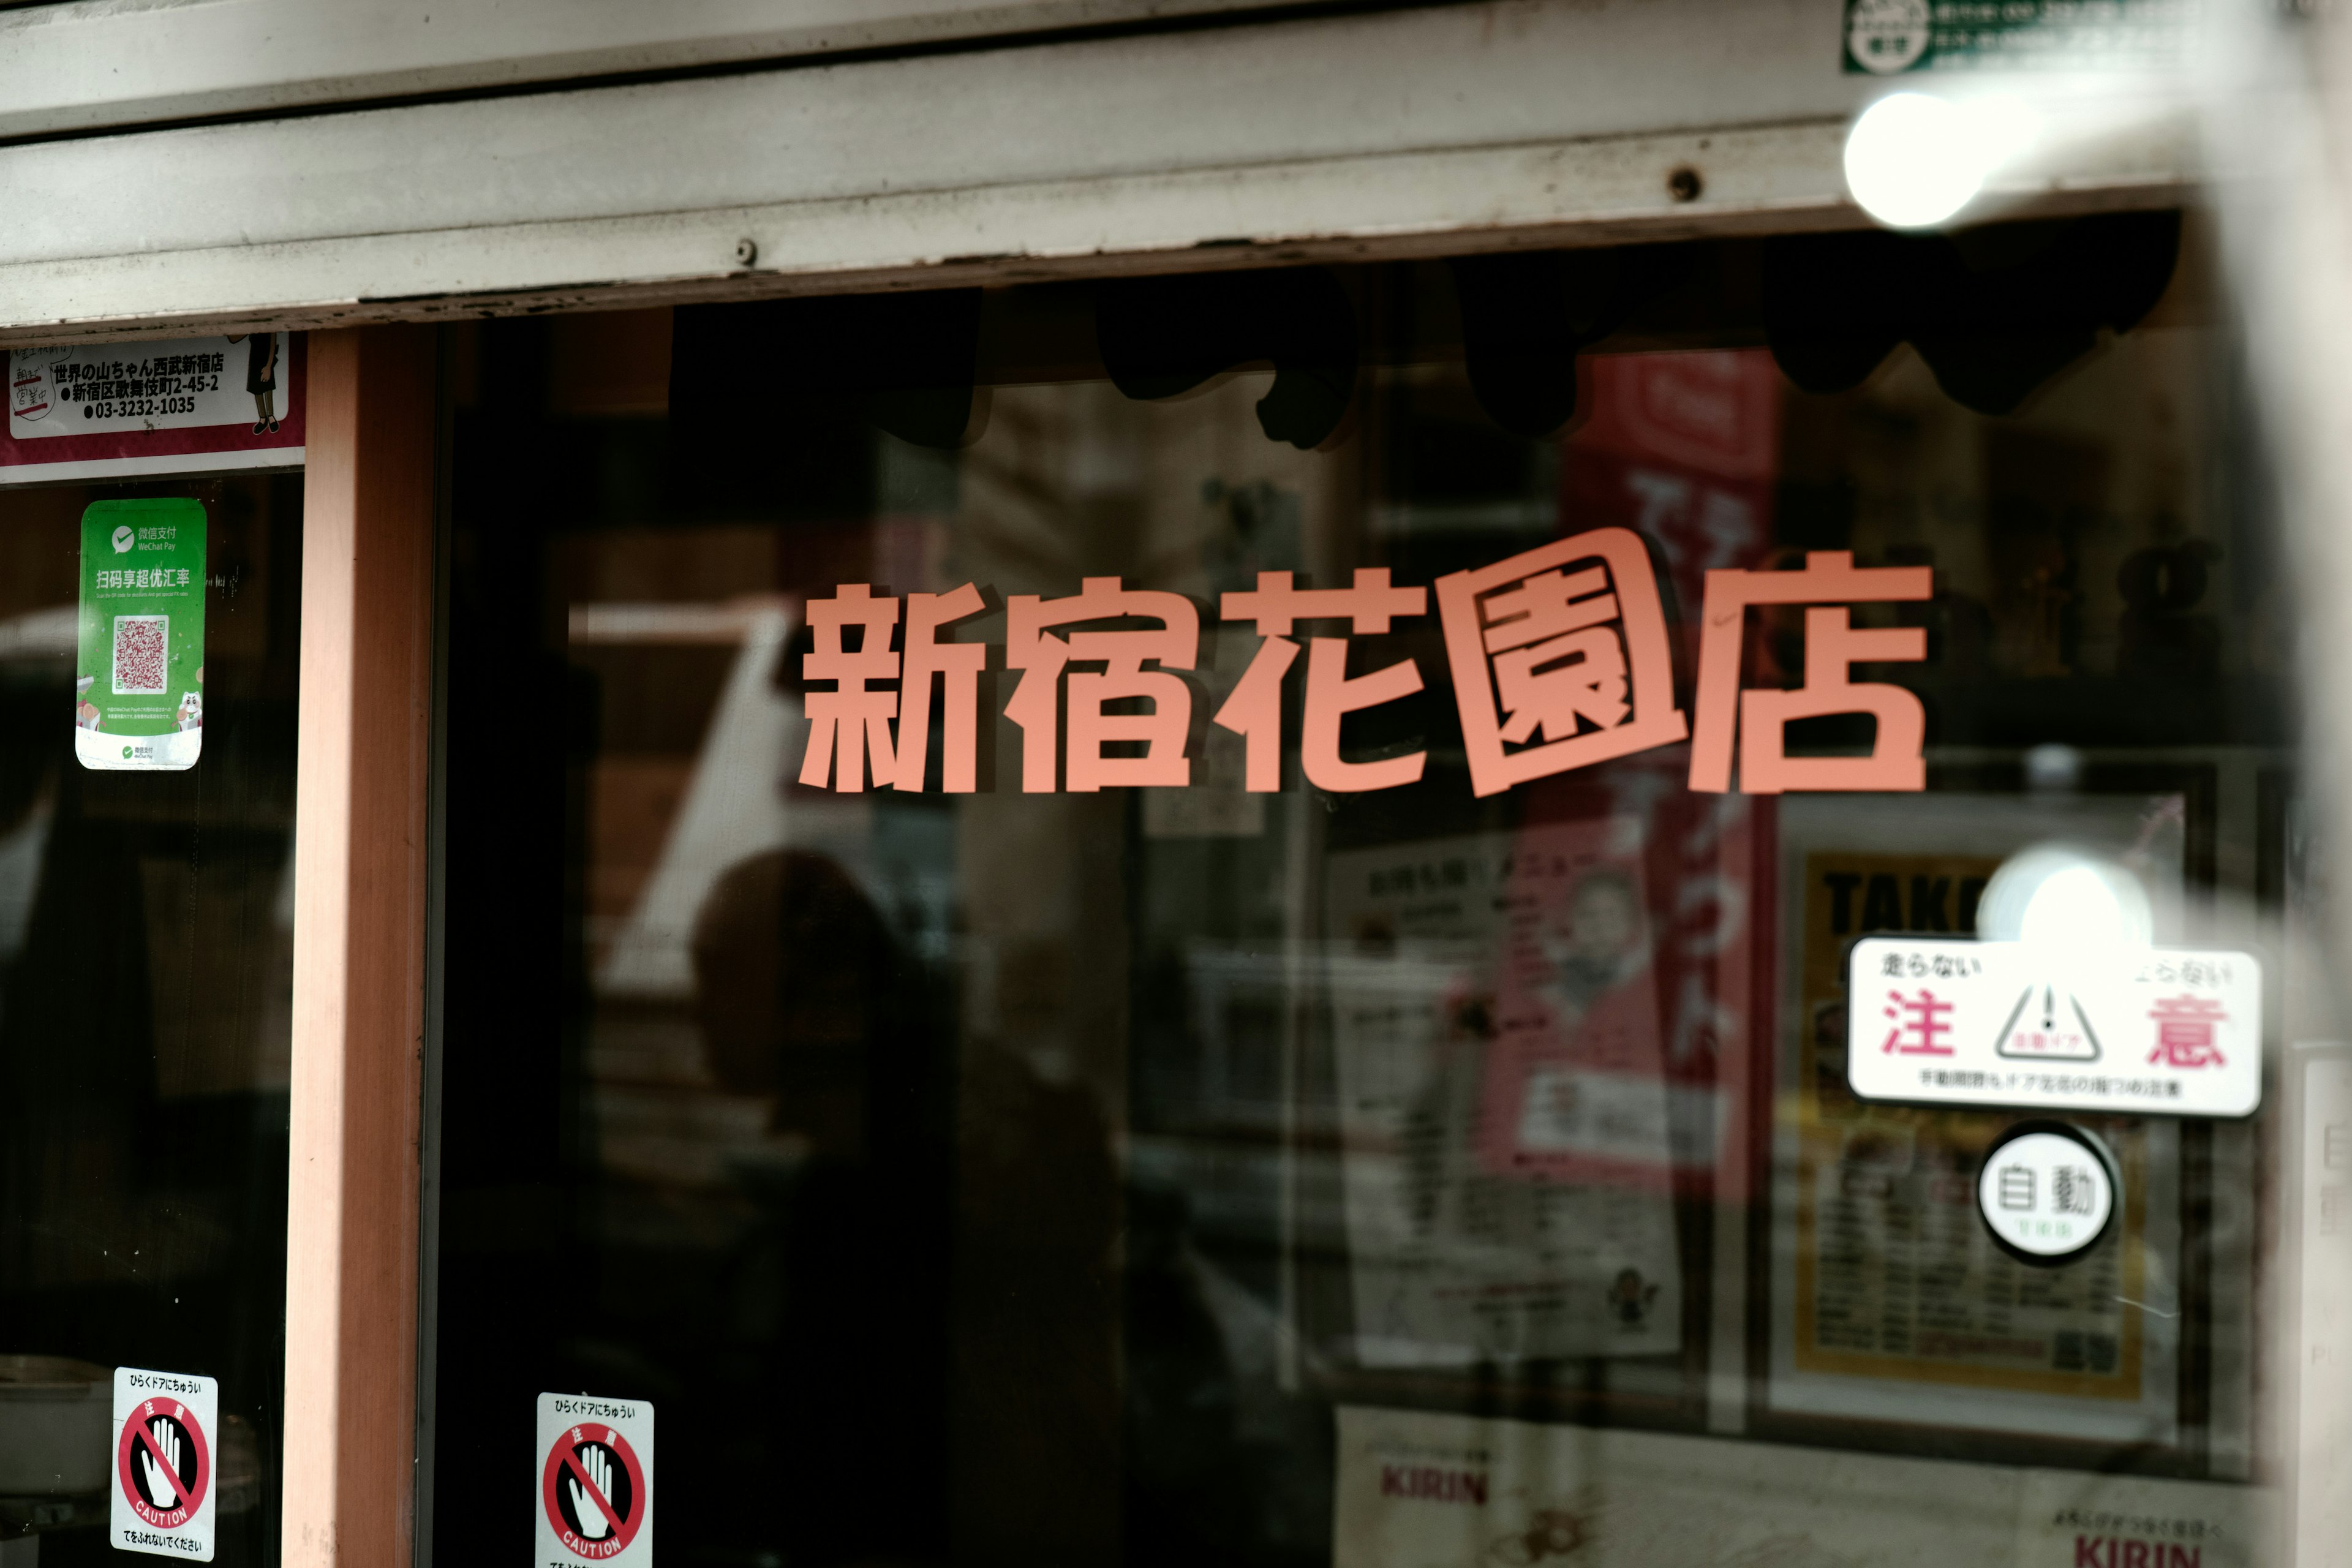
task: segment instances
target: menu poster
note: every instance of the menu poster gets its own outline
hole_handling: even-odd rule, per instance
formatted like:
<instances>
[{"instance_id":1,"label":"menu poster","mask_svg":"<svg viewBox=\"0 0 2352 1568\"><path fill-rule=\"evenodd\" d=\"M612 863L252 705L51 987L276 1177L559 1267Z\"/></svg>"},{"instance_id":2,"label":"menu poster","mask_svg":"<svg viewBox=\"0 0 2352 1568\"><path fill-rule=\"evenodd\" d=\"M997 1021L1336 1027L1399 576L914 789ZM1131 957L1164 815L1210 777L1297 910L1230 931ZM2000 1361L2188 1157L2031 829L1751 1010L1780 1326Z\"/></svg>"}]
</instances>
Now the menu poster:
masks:
<instances>
[{"instance_id":1,"label":"menu poster","mask_svg":"<svg viewBox=\"0 0 2352 1568\"><path fill-rule=\"evenodd\" d=\"M1674 1352L1680 1345L1681 1286L1671 1187L1673 1165L1641 816L1628 815L1337 853L1328 860L1328 913L1336 938L1328 969L1357 1356L1366 1367L1403 1368Z\"/></svg>"},{"instance_id":2,"label":"menu poster","mask_svg":"<svg viewBox=\"0 0 2352 1568\"><path fill-rule=\"evenodd\" d=\"M1795 1042L1783 1065L1774 1186L1772 1407L1794 1412L1911 1421L2008 1428L2105 1440L2170 1441L2177 1397L2178 1251L2177 1129L2165 1122L2087 1115L2073 1118L2105 1139L2120 1166L2122 1205L2116 1223L2085 1259L2061 1268L2034 1268L2011 1258L1989 1237L1976 1209L1975 1180L1986 1148L2019 1114L1861 1103L1845 1086L1847 952L1866 933L1969 935L1978 897L2001 858L1968 847L1953 851L1833 847L1836 833L1804 836L1783 849L1791 935L1783 1039ZM1946 799L1942 811L2001 810L1999 797Z\"/></svg>"}]
</instances>

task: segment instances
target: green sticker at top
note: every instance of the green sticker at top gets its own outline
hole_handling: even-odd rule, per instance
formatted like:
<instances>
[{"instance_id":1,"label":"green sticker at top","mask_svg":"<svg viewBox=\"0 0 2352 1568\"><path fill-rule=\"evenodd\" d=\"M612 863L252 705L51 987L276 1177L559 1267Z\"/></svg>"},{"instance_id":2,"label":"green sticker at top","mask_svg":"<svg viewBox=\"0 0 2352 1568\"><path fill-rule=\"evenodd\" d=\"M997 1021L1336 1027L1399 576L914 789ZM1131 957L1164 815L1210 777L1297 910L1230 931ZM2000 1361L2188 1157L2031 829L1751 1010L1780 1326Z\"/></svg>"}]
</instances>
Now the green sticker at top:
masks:
<instances>
[{"instance_id":1,"label":"green sticker at top","mask_svg":"<svg viewBox=\"0 0 2352 1568\"><path fill-rule=\"evenodd\" d=\"M1845 0L1844 71L1882 76L1919 71L2057 69L2068 71L2162 71L2181 68L2196 21L2194 0Z\"/></svg>"},{"instance_id":2,"label":"green sticker at top","mask_svg":"<svg viewBox=\"0 0 2352 1568\"><path fill-rule=\"evenodd\" d=\"M77 757L87 769L183 770L196 763L202 745L206 518L202 503L191 498L99 501L85 510L82 526L75 722Z\"/></svg>"}]
</instances>

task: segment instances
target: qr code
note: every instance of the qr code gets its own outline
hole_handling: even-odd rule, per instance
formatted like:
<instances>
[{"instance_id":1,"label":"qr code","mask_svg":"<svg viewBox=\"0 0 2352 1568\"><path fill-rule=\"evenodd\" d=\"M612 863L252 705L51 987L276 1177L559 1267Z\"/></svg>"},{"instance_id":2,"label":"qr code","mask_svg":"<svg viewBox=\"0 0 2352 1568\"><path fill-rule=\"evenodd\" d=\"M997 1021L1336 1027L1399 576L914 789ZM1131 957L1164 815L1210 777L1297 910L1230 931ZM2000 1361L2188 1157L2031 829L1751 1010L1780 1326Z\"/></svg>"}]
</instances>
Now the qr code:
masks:
<instances>
[{"instance_id":1,"label":"qr code","mask_svg":"<svg viewBox=\"0 0 2352 1568\"><path fill-rule=\"evenodd\" d=\"M116 616L114 626L112 692L118 695L160 695L165 692L169 616Z\"/></svg>"}]
</instances>

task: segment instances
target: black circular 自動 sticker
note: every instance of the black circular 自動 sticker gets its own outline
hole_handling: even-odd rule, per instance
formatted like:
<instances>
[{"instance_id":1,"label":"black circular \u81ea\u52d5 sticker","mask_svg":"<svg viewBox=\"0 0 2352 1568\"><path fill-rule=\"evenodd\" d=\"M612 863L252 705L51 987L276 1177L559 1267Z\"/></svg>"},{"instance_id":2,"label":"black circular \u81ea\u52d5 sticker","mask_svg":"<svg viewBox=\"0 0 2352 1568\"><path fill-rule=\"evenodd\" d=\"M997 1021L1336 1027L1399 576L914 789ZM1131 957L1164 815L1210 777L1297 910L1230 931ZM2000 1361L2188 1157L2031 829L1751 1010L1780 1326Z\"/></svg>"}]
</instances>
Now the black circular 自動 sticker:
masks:
<instances>
[{"instance_id":1,"label":"black circular \u81ea\u52d5 sticker","mask_svg":"<svg viewBox=\"0 0 2352 1568\"><path fill-rule=\"evenodd\" d=\"M2120 1204L2120 1183L2116 1162L2102 1141L2083 1128L2053 1120L2032 1120L2011 1125L1988 1148L1978 1177L1979 1212L1995 1243L2012 1258L2033 1267L2059 1267L2077 1261L2095 1247L2111 1226Z\"/></svg>"}]
</instances>

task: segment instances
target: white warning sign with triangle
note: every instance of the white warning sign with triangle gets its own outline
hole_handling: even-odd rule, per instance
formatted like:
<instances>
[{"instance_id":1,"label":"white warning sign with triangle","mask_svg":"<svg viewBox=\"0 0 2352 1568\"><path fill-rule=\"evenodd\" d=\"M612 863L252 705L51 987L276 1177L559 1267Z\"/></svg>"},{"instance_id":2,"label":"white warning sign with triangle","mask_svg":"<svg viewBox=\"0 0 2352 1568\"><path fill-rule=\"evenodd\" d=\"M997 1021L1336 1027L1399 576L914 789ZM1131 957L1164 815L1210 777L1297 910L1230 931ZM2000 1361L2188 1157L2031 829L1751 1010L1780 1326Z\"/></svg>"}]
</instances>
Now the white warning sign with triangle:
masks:
<instances>
[{"instance_id":1,"label":"white warning sign with triangle","mask_svg":"<svg viewBox=\"0 0 2352 1568\"><path fill-rule=\"evenodd\" d=\"M1853 1093L1864 1100L2203 1117L2240 1117L2257 1109L2261 1093L2262 984L2260 962L2248 952L2145 948L2062 954L2041 943L1870 937L1854 944L1848 968L1847 1078Z\"/></svg>"}]
</instances>

